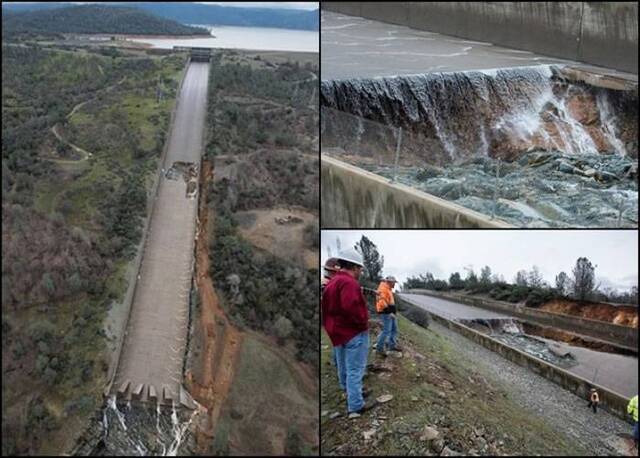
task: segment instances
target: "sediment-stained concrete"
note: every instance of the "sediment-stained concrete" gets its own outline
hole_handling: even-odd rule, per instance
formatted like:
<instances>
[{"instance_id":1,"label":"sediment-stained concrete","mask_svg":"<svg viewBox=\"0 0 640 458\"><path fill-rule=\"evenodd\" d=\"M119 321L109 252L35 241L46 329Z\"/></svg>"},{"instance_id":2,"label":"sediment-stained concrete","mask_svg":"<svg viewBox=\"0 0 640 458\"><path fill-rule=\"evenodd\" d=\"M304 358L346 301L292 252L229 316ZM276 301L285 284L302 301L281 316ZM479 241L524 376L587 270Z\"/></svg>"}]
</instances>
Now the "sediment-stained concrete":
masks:
<instances>
[{"instance_id":1,"label":"sediment-stained concrete","mask_svg":"<svg viewBox=\"0 0 640 458\"><path fill-rule=\"evenodd\" d=\"M128 398L132 394L143 401L148 400L150 389L153 385L152 395L162 396L161 402L171 404L171 400L179 400L182 377L182 368L187 332L189 294L193 265L193 253L197 208L197 198L187 198L187 184L184 179L170 179L162 175L152 213L140 271L137 280L132 307L122 352L112 389L128 385L130 389L122 397ZM170 131L168 149L163 166L165 173L175 161L199 163L202 149L202 139L206 107L209 63L190 63L179 97L174 123ZM142 385L141 393L131 393L137 389Z\"/></svg>"}]
</instances>

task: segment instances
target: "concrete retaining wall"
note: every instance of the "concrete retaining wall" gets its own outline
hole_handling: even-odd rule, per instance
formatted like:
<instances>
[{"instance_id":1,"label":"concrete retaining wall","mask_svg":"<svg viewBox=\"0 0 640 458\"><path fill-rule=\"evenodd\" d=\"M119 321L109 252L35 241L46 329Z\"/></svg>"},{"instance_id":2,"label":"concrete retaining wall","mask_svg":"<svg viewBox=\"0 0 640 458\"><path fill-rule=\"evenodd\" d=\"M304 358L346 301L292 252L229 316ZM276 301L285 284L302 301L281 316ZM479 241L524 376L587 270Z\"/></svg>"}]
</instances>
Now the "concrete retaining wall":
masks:
<instances>
[{"instance_id":1,"label":"concrete retaining wall","mask_svg":"<svg viewBox=\"0 0 640 458\"><path fill-rule=\"evenodd\" d=\"M499 354L505 358L536 373L541 376L555 383L582 398L587 399L590 388L594 387L598 389L600 397L600 406L606 410L627 422L631 422L626 413L626 409L629 399L613 391L598 385L528 354L504 344L488 336L459 323L451 321L437 315L427 312L431 319L457 332L479 344ZM402 306L412 303L396 295L396 303Z\"/></svg>"},{"instance_id":2,"label":"concrete retaining wall","mask_svg":"<svg viewBox=\"0 0 640 458\"><path fill-rule=\"evenodd\" d=\"M634 2L341 2L327 2L322 4L322 9L411 27L530 51L550 56L585 62L638 74L638 4Z\"/></svg>"},{"instance_id":3,"label":"concrete retaining wall","mask_svg":"<svg viewBox=\"0 0 640 458\"><path fill-rule=\"evenodd\" d=\"M484 215L401 184L393 183L380 176L322 154L321 159L321 198L322 206L321 219L322 227L334 227L407 228L507 228L512 226L499 220L492 220Z\"/></svg>"},{"instance_id":4,"label":"concrete retaining wall","mask_svg":"<svg viewBox=\"0 0 640 458\"><path fill-rule=\"evenodd\" d=\"M519 318L546 326L550 326L591 337L611 344L638 352L638 329L591 319L583 318L565 314L555 313L525 307L506 302L451 293L444 293L425 290L411 290L412 293L429 295L440 298L453 300L461 303L512 315Z\"/></svg>"}]
</instances>

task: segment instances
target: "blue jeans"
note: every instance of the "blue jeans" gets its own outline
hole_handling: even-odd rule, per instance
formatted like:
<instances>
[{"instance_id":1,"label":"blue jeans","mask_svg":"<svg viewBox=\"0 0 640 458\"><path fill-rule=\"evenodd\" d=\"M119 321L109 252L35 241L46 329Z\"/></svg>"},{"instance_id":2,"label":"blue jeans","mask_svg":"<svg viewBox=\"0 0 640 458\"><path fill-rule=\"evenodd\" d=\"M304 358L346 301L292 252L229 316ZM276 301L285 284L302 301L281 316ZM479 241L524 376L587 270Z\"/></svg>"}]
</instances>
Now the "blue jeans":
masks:
<instances>
[{"instance_id":1,"label":"blue jeans","mask_svg":"<svg viewBox=\"0 0 640 458\"><path fill-rule=\"evenodd\" d=\"M341 388L346 389L348 410L349 413L359 411L364 405L364 399L362 395L362 391L363 387L362 382L365 372L367 363L369 340L368 330L363 332L355 336L343 345L334 347L336 358L338 377Z\"/></svg>"},{"instance_id":2,"label":"blue jeans","mask_svg":"<svg viewBox=\"0 0 640 458\"><path fill-rule=\"evenodd\" d=\"M393 318L388 314L380 314L381 320L382 318L383 328L381 333L378 337L376 347L377 351L382 352L385 348L385 344L388 339L389 342L389 348L396 348L397 343L396 339L397 335L397 318Z\"/></svg>"},{"instance_id":3,"label":"blue jeans","mask_svg":"<svg viewBox=\"0 0 640 458\"><path fill-rule=\"evenodd\" d=\"M639 439L638 440L639 435L638 422L636 421L634 426L633 435L636 442L637 443Z\"/></svg>"}]
</instances>

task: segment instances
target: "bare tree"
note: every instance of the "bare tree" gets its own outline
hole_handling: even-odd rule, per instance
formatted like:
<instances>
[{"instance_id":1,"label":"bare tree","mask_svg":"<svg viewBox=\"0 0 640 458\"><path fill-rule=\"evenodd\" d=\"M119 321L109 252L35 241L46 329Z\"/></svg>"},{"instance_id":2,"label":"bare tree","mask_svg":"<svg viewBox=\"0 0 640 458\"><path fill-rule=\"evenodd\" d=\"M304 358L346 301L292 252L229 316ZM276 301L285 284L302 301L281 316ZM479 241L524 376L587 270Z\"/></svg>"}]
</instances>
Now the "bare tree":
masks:
<instances>
[{"instance_id":1,"label":"bare tree","mask_svg":"<svg viewBox=\"0 0 640 458\"><path fill-rule=\"evenodd\" d=\"M529 286L536 288L538 288L542 287L544 282L538 267L534 265L532 269L528 274L528 282Z\"/></svg>"},{"instance_id":2,"label":"bare tree","mask_svg":"<svg viewBox=\"0 0 640 458\"><path fill-rule=\"evenodd\" d=\"M525 270L521 270L516 273L515 281L516 285L521 286L528 286L528 275L526 271Z\"/></svg>"},{"instance_id":3,"label":"bare tree","mask_svg":"<svg viewBox=\"0 0 640 458\"><path fill-rule=\"evenodd\" d=\"M567 274L562 271L556 276L555 281L556 285L556 289L560 295L564 296L568 295L570 287L570 280Z\"/></svg>"}]
</instances>

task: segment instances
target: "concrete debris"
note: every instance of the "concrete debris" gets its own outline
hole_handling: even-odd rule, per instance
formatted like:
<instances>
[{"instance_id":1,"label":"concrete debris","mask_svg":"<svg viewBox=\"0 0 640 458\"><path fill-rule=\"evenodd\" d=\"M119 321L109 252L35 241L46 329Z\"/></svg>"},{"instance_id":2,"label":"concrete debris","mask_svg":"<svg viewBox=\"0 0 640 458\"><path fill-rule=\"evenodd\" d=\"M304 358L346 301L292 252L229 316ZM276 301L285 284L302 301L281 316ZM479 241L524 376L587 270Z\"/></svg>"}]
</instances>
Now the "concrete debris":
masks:
<instances>
[{"instance_id":1,"label":"concrete debris","mask_svg":"<svg viewBox=\"0 0 640 458\"><path fill-rule=\"evenodd\" d=\"M464 456L464 454L451 449L449 447L445 446L443 450L441 451L440 456Z\"/></svg>"},{"instance_id":2,"label":"concrete debris","mask_svg":"<svg viewBox=\"0 0 640 458\"><path fill-rule=\"evenodd\" d=\"M438 454L445 448L445 444L443 439L442 438L438 438L432 441L431 440L430 446L433 451Z\"/></svg>"},{"instance_id":3,"label":"concrete debris","mask_svg":"<svg viewBox=\"0 0 640 458\"><path fill-rule=\"evenodd\" d=\"M384 403L388 402L393 399L393 395L389 394L385 394L380 396L376 399L378 403Z\"/></svg>"},{"instance_id":4,"label":"concrete debris","mask_svg":"<svg viewBox=\"0 0 640 458\"><path fill-rule=\"evenodd\" d=\"M165 173L165 178L172 180L177 180L181 177L187 185L186 192L186 198L195 198L198 189L197 183L199 172L199 165L194 163L188 162L176 161Z\"/></svg>"},{"instance_id":5,"label":"concrete debris","mask_svg":"<svg viewBox=\"0 0 640 458\"><path fill-rule=\"evenodd\" d=\"M437 439L440 435L439 431L429 426L425 426L421 435L420 438L421 441L429 441Z\"/></svg>"},{"instance_id":6,"label":"concrete debris","mask_svg":"<svg viewBox=\"0 0 640 458\"><path fill-rule=\"evenodd\" d=\"M365 431L363 432L364 440L367 441L371 440L375 434L377 430L375 428L368 431Z\"/></svg>"}]
</instances>

